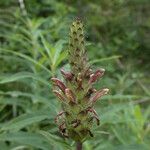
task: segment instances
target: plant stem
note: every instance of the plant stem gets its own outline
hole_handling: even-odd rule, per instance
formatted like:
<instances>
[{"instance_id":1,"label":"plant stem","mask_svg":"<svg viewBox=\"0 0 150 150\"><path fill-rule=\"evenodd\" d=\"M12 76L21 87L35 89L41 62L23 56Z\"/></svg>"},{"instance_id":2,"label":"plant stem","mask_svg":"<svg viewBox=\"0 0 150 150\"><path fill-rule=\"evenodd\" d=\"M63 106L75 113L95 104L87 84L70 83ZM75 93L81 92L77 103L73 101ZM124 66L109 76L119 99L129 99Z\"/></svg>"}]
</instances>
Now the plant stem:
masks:
<instances>
[{"instance_id":1,"label":"plant stem","mask_svg":"<svg viewBox=\"0 0 150 150\"><path fill-rule=\"evenodd\" d=\"M81 142L77 142L76 145L76 150L82 150L82 143Z\"/></svg>"}]
</instances>

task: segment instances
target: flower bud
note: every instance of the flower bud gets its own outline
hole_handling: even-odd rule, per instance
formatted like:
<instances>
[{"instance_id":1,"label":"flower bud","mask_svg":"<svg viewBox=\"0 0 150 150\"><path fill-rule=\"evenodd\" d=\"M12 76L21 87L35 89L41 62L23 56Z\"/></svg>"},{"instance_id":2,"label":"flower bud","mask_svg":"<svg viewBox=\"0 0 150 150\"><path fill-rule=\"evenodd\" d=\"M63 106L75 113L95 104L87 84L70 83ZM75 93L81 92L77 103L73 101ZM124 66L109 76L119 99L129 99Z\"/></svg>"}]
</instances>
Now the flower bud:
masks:
<instances>
[{"instance_id":1,"label":"flower bud","mask_svg":"<svg viewBox=\"0 0 150 150\"><path fill-rule=\"evenodd\" d=\"M64 94L65 92L66 87L62 81L56 78L51 78L51 79L54 83L54 84L60 88L60 91L61 89Z\"/></svg>"},{"instance_id":2,"label":"flower bud","mask_svg":"<svg viewBox=\"0 0 150 150\"><path fill-rule=\"evenodd\" d=\"M73 78L73 74L70 72L66 72L62 69L61 68L61 73L64 77L66 79L71 80Z\"/></svg>"},{"instance_id":3,"label":"flower bud","mask_svg":"<svg viewBox=\"0 0 150 150\"><path fill-rule=\"evenodd\" d=\"M98 99L104 95L106 95L108 93L109 89L105 88L105 89L100 90L96 92L96 94L92 97L90 101L93 103L97 101Z\"/></svg>"},{"instance_id":4,"label":"flower bud","mask_svg":"<svg viewBox=\"0 0 150 150\"><path fill-rule=\"evenodd\" d=\"M53 90L53 92L61 101L65 101L65 99L59 91L55 90Z\"/></svg>"},{"instance_id":5,"label":"flower bud","mask_svg":"<svg viewBox=\"0 0 150 150\"><path fill-rule=\"evenodd\" d=\"M100 69L98 70L93 74L90 75L90 78L89 83L91 83L95 82L98 78L102 77L105 71L105 69Z\"/></svg>"},{"instance_id":6,"label":"flower bud","mask_svg":"<svg viewBox=\"0 0 150 150\"><path fill-rule=\"evenodd\" d=\"M70 89L66 88L65 90L65 94L69 101L76 103L75 102L75 98L72 91Z\"/></svg>"}]
</instances>

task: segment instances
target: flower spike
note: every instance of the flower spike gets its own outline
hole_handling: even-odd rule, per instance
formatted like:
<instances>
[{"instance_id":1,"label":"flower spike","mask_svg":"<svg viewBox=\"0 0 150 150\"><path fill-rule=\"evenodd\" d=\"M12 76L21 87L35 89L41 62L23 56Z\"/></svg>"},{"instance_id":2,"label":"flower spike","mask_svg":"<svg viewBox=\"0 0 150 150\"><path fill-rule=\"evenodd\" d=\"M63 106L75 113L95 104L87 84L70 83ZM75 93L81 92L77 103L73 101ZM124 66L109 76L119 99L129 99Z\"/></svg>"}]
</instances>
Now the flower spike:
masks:
<instances>
[{"instance_id":1,"label":"flower spike","mask_svg":"<svg viewBox=\"0 0 150 150\"><path fill-rule=\"evenodd\" d=\"M109 89L105 88L106 89L99 90L95 89L93 85L100 78L104 75L105 70L103 69L98 69L98 70L94 72L91 68L90 63L88 63L87 53L86 53L84 37L83 24L80 19L76 19L72 24L70 28L69 40L68 53L68 59L70 66L70 72L67 72L63 70L65 69L61 69L61 73L64 78L64 82L56 78L51 79L54 84L54 86L58 87L60 90L53 90L54 94L60 99L62 103L62 107L63 111L58 114L55 120L61 134L66 138L70 138L78 142L82 142L89 137L93 137L94 135L92 132L92 127L95 121L97 125L101 124L97 113L95 109L94 110L94 105L97 101L100 98L108 93Z\"/></svg>"}]
</instances>

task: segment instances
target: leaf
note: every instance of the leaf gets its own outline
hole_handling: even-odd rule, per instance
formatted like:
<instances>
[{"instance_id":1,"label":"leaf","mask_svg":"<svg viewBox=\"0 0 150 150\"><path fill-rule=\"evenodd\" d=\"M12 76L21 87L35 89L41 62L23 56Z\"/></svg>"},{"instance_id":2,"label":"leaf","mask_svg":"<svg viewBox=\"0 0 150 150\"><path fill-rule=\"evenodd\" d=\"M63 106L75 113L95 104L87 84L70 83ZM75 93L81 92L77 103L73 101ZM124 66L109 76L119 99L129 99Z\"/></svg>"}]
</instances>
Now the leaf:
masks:
<instances>
[{"instance_id":1,"label":"leaf","mask_svg":"<svg viewBox=\"0 0 150 150\"><path fill-rule=\"evenodd\" d=\"M26 107L26 103L22 101L19 100L21 99L15 98L1 98L0 96L0 104L5 105L15 105L20 106L25 109Z\"/></svg>"},{"instance_id":2,"label":"leaf","mask_svg":"<svg viewBox=\"0 0 150 150\"><path fill-rule=\"evenodd\" d=\"M46 81L42 78L38 76L35 75L35 74L28 72L20 72L15 74L10 75L6 74L7 75L3 75L3 77L1 76L0 80L0 84L2 84L16 81L22 79L27 78L31 78L39 81L50 87L52 86Z\"/></svg>"},{"instance_id":3,"label":"leaf","mask_svg":"<svg viewBox=\"0 0 150 150\"><path fill-rule=\"evenodd\" d=\"M53 101L51 101L45 97L42 96L38 94L35 95L31 93L27 93L19 91L8 91L6 92L0 91L0 95L11 96L10 100L9 100L10 99L6 98L6 102L8 101L8 104L12 104L14 103L13 100L11 100L12 99L13 99L14 96L16 98L21 96L23 97L32 98L30 99L34 102L33 103L39 102L44 104L53 110L57 109L56 108L56 106L51 102ZM18 105L23 103L24 104L23 102L19 102L19 98L15 100L17 104ZM0 102L1 103L5 103L5 99Z\"/></svg>"},{"instance_id":4,"label":"leaf","mask_svg":"<svg viewBox=\"0 0 150 150\"><path fill-rule=\"evenodd\" d=\"M67 57L67 51L63 51L58 58L55 64L55 68L57 68L60 63Z\"/></svg>"},{"instance_id":5,"label":"leaf","mask_svg":"<svg viewBox=\"0 0 150 150\"><path fill-rule=\"evenodd\" d=\"M40 35L41 39L43 45L45 50L47 53L52 64L53 61L53 58L50 50L52 47L44 38L42 35Z\"/></svg>"},{"instance_id":6,"label":"leaf","mask_svg":"<svg viewBox=\"0 0 150 150\"><path fill-rule=\"evenodd\" d=\"M5 123L1 128L1 130L11 130L15 131L13 130L17 131L20 130L20 129L32 124L35 123L39 122L45 119L50 119L50 114L49 116L50 112L48 111L43 111L45 110L37 112L36 112L28 114L23 114L18 117L17 117L13 119L9 122Z\"/></svg>"},{"instance_id":7,"label":"leaf","mask_svg":"<svg viewBox=\"0 0 150 150\"><path fill-rule=\"evenodd\" d=\"M12 148L10 149L12 150L23 150L29 148L26 146L16 146Z\"/></svg>"},{"instance_id":8,"label":"leaf","mask_svg":"<svg viewBox=\"0 0 150 150\"><path fill-rule=\"evenodd\" d=\"M146 86L144 85L143 84L140 80L137 80L138 83L146 94L149 96L150 96L150 92Z\"/></svg>"},{"instance_id":9,"label":"leaf","mask_svg":"<svg viewBox=\"0 0 150 150\"><path fill-rule=\"evenodd\" d=\"M144 96L138 95L127 95L117 94L115 95L107 95L101 98L101 100L104 99L114 99L112 100L119 99L137 99L142 97Z\"/></svg>"},{"instance_id":10,"label":"leaf","mask_svg":"<svg viewBox=\"0 0 150 150\"><path fill-rule=\"evenodd\" d=\"M67 147L67 150L71 150L71 149L70 145L66 143L64 139L62 139L57 136L45 131L40 130L39 133L45 137L50 143L55 143L57 145L61 144L61 146L62 146L66 149Z\"/></svg>"},{"instance_id":11,"label":"leaf","mask_svg":"<svg viewBox=\"0 0 150 150\"><path fill-rule=\"evenodd\" d=\"M146 145L142 144L133 144L129 145L125 144L127 145L122 145L116 146L113 148L111 149L114 150L148 150L148 147Z\"/></svg>"},{"instance_id":12,"label":"leaf","mask_svg":"<svg viewBox=\"0 0 150 150\"><path fill-rule=\"evenodd\" d=\"M4 133L0 134L0 141L5 141L16 142L16 143L25 145L32 146L34 148L39 148L43 150L49 150L49 148L53 146L53 143L48 143L48 141L41 136L41 135L37 133L32 133L24 132L18 131L20 132L8 133Z\"/></svg>"},{"instance_id":13,"label":"leaf","mask_svg":"<svg viewBox=\"0 0 150 150\"><path fill-rule=\"evenodd\" d=\"M98 109L96 109L98 113L101 114L100 117L101 121L101 125L106 124L104 123L116 124L121 122L125 122L125 120L120 116L118 112L127 108L128 108L129 104L127 103L123 103L125 104L114 104L105 108L104 109L100 111L100 109L97 110ZM101 127L97 127L96 130L100 128Z\"/></svg>"},{"instance_id":14,"label":"leaf","mask_svg":"<svg viewBox=\"0 0 150 150\"><path fill-rule=\"evenodd\" d=\"M85 141L83 145L85 149L86 150L93 150L92 147L92 145L87 141Z\"/></svg>"},{"instance_id":15,"label":"leaf","mask_svg":"<svg viewBox=\"0 0 150 150\"><path fill-rule=\"evenodd\" d=\"M55 44L54 51L55 49L54 53L55 51L54 55L53 64L55 65L56 62L59 57L63 47L63 44L66 43L64 40L60 40Z\"/></svg>"},{"instance_id":16,"label":"leaf","mask_svg":"<svg viewBox=\"0 0 150 150\"><path fill-rule=\"evenodd\" d=\"M120 142L120 143L125 144L126 144L126 142L123 138L122 134L120 134L118 130L116 130L113 126L112 129L115 135Z\"/></svg>"},{"instance_id":17,"label":"leaf","mask_svg":"<svg viewBox=\"0 0 150 150\"><path fill-rule=\"evenodd\" d=\"M123 57L119 55L117 56L113 56L99 59L96 59L92 61L90 61L90 64L93 64L105 61L109 61L115 59L117 59Z\"/></svg>"},{"instance_id":18,"label":"leaf","mask_svg":"<svg viewBox=\"0 0 150 150\"><path fill-rule=\"evenodd\" d=\"M136 128L137 126L138 130L142 130L144 125L144 115L143 117L141 109L139 105L136 105L134 108L134 116L136 120Z\"/></svg>"},{"instance_id":19,"label":"leaf","mask_svg":"<svg viewBox=\"0 0 150 150\"><path fill-rule=\"evenodd\" d=\"M0 51L13 54L17 56L21 57L37 65L46 71L50 74L51 74L51 71L41 64L30 57L21 53L14 51L9 50L1 48L0 47Z\"/></svg>"}]
</instances>

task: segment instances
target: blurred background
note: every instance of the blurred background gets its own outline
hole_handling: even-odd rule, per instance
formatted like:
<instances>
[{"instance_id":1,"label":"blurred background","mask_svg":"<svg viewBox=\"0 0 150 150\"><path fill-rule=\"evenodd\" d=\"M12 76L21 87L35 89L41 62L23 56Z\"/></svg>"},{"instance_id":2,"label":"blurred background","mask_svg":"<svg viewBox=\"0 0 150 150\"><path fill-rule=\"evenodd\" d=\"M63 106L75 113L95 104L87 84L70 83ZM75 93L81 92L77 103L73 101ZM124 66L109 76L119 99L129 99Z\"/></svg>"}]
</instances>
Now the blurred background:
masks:
<instances>
[{"instance_id":1,"label":"blurred background","mask_svg":"<svg viewBox=\"0 0 150 150\"><path fill-rule=\"evenodd\" d=\"M67 58L67 48L69 27L74 18L78 16L83 20L85 28L86 46L90 62L94 68L106 68L105 76L94 87L99 88L106 87L110 89L110 93L97 102L96 109L100 117L101 125L97 127L96 124L93 130L95 136L84 143L84 150L144 150L149 149L150 145L150 88L150 80L149 76L150 72L150 0L81 0L79 1L73 0L1 0L0 2L0 97L0 150L73 150L75 146L74 142L70 140L64 140L58 131L58 129L54 122L54 118L61 109L60 104L51 91L50 77L54 75L61 77L60 72L60 68L69 69Z\"/></svg>"}]
</instances>

